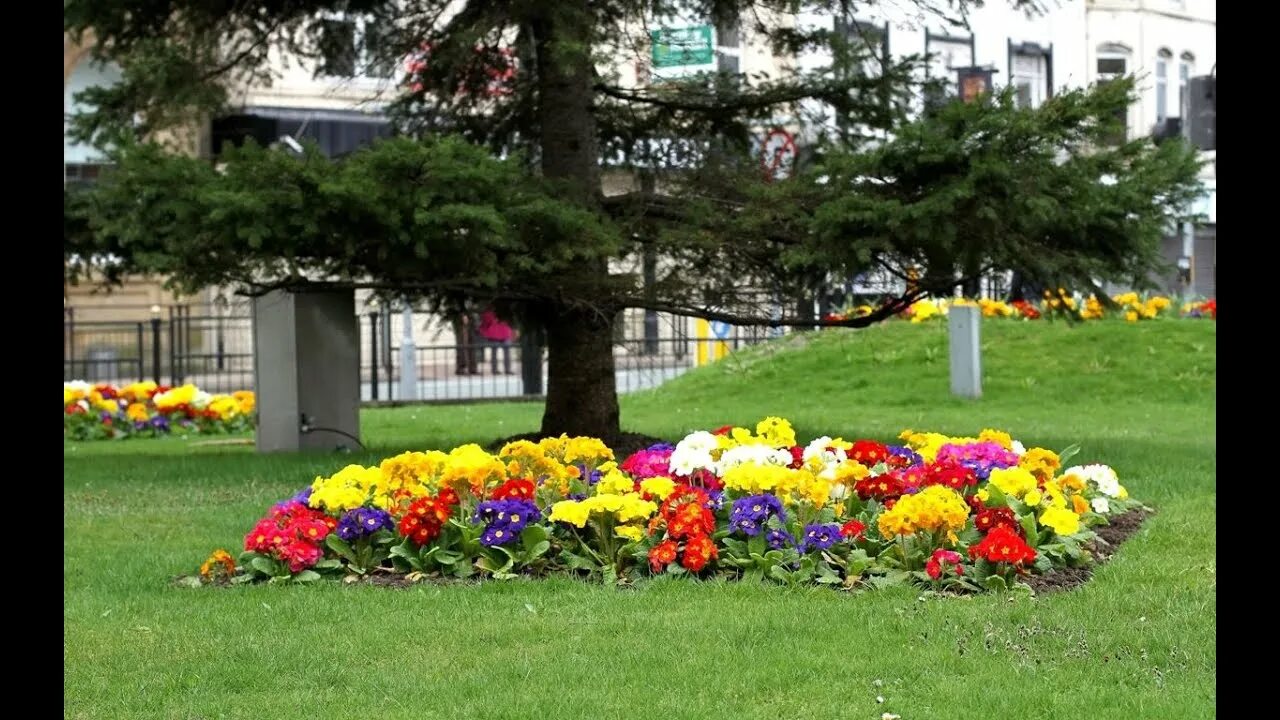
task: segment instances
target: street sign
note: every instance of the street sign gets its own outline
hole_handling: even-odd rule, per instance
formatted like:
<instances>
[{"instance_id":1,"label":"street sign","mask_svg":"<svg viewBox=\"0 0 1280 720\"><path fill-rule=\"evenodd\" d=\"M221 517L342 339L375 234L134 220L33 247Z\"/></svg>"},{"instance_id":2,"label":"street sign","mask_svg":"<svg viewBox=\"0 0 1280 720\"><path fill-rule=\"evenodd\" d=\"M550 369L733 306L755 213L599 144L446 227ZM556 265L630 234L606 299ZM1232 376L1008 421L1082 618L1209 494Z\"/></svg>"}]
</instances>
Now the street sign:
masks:
<instances>
[{"instance_id":1,"label":"street sign","mask_svg":"<svg viewBox=\"0 0 1280 720\"><path fill-rule=\"evenodd\" d=\"M712 321L710 324L710 329L713 335L721 340L728 339L732 331L732 326L726 322L718 321Z\"/></svg>"},{"instance_id":2,"label":"street sign","mask_svg":"<svg viewBox=\"0 0 1280 720\"><path fill-rule=\"evenodd\" d=\"M794 168L797 152L797 147L793 136L785 130L780 128L773 128L766 136L762 144L761 164L770 179L785 179L790 175Z\"/></svg>"},{"instance_id":3,"label":"street sign","mask_svg":"<svg viewBox=\"0 0 1280 720\"><path fill-rule=\"evenodd\" d=\"M662 28L651 31L652 65L654 69L703 65L708 66L715 64L715 49L712 28L706 25L680 28Z\"/></svg>"}]
</instances>

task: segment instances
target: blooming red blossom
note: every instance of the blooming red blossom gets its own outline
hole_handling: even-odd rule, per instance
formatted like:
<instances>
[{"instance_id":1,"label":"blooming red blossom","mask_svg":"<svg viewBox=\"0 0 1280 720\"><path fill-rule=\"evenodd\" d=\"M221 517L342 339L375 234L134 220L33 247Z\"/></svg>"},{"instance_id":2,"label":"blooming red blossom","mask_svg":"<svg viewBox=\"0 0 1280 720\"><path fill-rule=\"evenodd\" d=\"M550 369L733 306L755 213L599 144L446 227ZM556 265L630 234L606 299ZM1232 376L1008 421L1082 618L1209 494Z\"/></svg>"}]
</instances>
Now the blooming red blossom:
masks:
<instances>
[{"instance_id":1,"label":"blooming red blossom","mask_svg":"<svg viewBox=\"0 0 1280 720\"><path fill-rule=\"evenodd\" d=\"M1004 526L1019 534L1023 532L1014 512L1007 505L993 508L984 508L977 513L974 519L975 526L980 532L987 533L1000 526Z\"/></svg>"},{"instance_id":2,"label":"blooming red blossom","mask_svg":"<svg viewBox=\"0 0 1280 720\"><path fill-rule=\"evenodd\" d=\"M1006 563L1017 566L1032 562L1036 559L1036 551L1032 548L1016 533L1006 525L1001 524L994 527L980 543L970 546L968 552L971 558L983 558L992 563Z\"/></svg>"},{"instance_id":3,"label":"blooming red blossom","mask_svg":"<svg viewBox=\"0 0 1280 720\"><path fill-rule=\"evenodd\" d=\"M700 572L710 561L718 556L718 551L714 542L707 534L696 534L687 539L681 559L681 565L691 572Z\"/></svg>"},{"instance_id":4,"label":"blooming red blossom","mask_svg":"<svg viewBox=\"0 0 1280 720\"><path fill-rule=\"evenodd\" d=\"M936 462L926 466L924 474L924 485L942 485L963 494L965 488L977 485L978 479L973 470L957 463L949 462Z\"/></svg>"},{"instance_id":5,"label":"blooming red blossom","mask_svg":"<svg viewBox=\"0 0 1280 720\"><path fill-rule=\"evenodd\" d=\"M862 500L877 499L882 501L900 496L903 492L903 484L893 473L864 478L856 482L854 486L854 490Z\"/></svg>"},{"instance_id":6,"label":"blooming red blossom","mask_svg":"<svg viewBox=\"0 0 1280 720\"><path fill-rule=\"evenodd\" d=\"M952 565L957 575L963 575L963 569L960 565L962 557L959 553L942 549L934 550L934 552L930 558L926 563L925 571L931 579L937 580L942 576L946 565Z\"/></svg>"},{"instance_id":7,"label":"blooming red blossom","mask_svg":"<svg viewBox=\"0 0 1280 720\"><path fill-rule=\"evenodd\" d=\"M715 518L712 512L706 507L710 499L704 490L680 484L661 505L659 513L666 525L668 536L678 539L698 534L708 534L715 531Z\"/></svg>"},{"instance_id":8,"label":"blooming red blossom","mask_svg":"<svg viewBox=\"0 0 1280 720\"><path fill-rule=\"evenodd\" d=\"M848 521L841 526L840 531L841 536L848 538L862 539L865 529L865 524L855 519Z\"/></svg>"},{"instance_id":9,"label":"blooming red blossom","mask_svg":"<svg viewBox=\"0 0 1280 720\"><path fill-rule=\"evenodd\" d=\"M494 490L491 498L495 500L516 499L533 500L535 487L532 482L526 479L512 479L504 483ZM454 496L456 499L456 492Z\"/></svg>"},{"instance_id":10,"label":"blooming red blossom","mask_svg":"<svg viewBox=\"0 0 1280 720\"><path fill-rule=\"evenodd\" d=\"M666 540L651 548L648 557L652 572L657 573L661 572L670 564L676 560L678 545L674 540Z\"/></svg>"},{"instance_id":11,"label":"blooming red blossom","mask_svg":"<svg viewBox=\"0 0 1280 720\"><path fill-rule=\"evenodd\" d=\"M866 466L871 467L889 458L889 450L885 444L869 440L859 440L854 442L852 446L847 453L849 457Z\"/></svg>"}]
</instances>

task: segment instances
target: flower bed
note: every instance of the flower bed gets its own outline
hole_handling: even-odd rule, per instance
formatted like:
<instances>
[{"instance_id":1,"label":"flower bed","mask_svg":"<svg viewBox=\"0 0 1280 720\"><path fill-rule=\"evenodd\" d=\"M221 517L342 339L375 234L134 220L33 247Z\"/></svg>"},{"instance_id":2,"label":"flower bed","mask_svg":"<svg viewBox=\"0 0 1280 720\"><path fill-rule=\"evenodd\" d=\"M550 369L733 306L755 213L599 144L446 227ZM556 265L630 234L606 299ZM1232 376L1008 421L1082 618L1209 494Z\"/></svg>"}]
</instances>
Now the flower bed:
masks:
<instances>
[{"instance_id":1,"label":"flower bed","mask_svg":"<svg viewBox=\"0 0 1280 720\"><path fill-rule=\"evenodd\" d=\"M644 575L716 576L853 589L905 583L958 592L1007 589L1055 569L1087 567L1093 560L1094 529L1139 506L1106 465L1062 466L1075 452L1024 447L1004 432L986 429L974 438L904 431L901 446L820 437L801 447L789 422L767 417L752 430L735 426L693 433L674 445L656 445L616 462L612 451L597 439L566 437L510 443L493 455L472 444L447 452L405 452L369 468L351 464L272 508L247 534L238 564L220 550L187 582L314 581L326 575L415 581L427 578L510 578L562 572L592 576L620 584Z\"/></svg>"},{"instance_id":2,"label":"flower bed","mask_svg":"<svg viewBox=\"0 0 1280 720\"><path fill-rule=\"evenodd\" d=\"M979 306L983 318L1022 320L1037 320L1055 315L1069 314L1080 320L1096 320L1115 317L1130 322L1177 316L1171 299L1157 294L1145 298L1133 292L1115 295L1111 298L1119 308L1110 311L1094 296L1075 297L1064 292L1058 295L1046 292L1043 302L1038 303L1022 300L1009 302L986 298L975 300L963 298L927 298L916 301L897 317L917 324L945 318L953 306ZM1216 300L1183 304L1181 316L1194 318L1209 317L1216 320ZM861 305L828 315L831 320L850 319L870 315L875 309L869 305Z\"/></svg>"},{"instance_id":3,"label":"flower bed","mask_svg":"<svg viewBox=\"0 0 1280 720\"><path fill-rule=\"evenodd\" d=\"M200 390L192 384L171 388L151 382L139 382L120 388L105 384L92 385L83 381L64 382L64 438L72 440L119 439L134 437L154 437L173 433L212 434L241 432L252 429L254 422L255 396L252 391L241 391L228 395L214 395Z\"/></svg>"}]
</instances>

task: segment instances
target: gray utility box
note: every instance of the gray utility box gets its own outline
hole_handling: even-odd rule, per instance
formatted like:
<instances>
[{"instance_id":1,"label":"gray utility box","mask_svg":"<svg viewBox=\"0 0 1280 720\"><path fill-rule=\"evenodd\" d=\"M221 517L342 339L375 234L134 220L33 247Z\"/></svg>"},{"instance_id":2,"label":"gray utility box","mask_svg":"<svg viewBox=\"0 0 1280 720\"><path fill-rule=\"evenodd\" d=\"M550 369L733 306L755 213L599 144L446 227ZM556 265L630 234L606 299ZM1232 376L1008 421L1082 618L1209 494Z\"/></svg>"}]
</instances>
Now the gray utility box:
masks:
<instances>
[{"instance_id":1,"label":"gray utility box","mask_svg":"<svg viewBox=\"0 0 1280 720\"><path fill-rule=\"evenodd\" d=\"M256 444L259 452L296 451L306 449L355 449L358 445L360 400L358 333L353 290L322 289L297 292L274 291L253 300L254 370L258 417Z\"/></svg>"}]
</instances>

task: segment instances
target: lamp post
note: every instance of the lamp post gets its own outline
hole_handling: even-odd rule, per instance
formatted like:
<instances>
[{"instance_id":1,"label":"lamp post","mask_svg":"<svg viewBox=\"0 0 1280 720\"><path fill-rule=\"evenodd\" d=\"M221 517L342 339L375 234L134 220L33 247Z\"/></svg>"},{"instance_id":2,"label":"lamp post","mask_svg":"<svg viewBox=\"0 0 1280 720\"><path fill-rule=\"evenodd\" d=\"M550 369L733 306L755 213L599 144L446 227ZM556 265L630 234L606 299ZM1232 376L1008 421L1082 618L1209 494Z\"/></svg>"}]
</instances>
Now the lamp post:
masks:
<instances>
[{"instance_id":1,"label":"lamp post","mask_svg":"<svg viewBox=\"0 0 1280 720\"><path fill-rule=\"evenodd\" d=\"M160 332L161 318L160 320L161 308L158 304L153 304L150 309L151 319L153 378L158 386L161 382L161 373L160 369L161 355Z\"/></svg>"}]
</instances>

